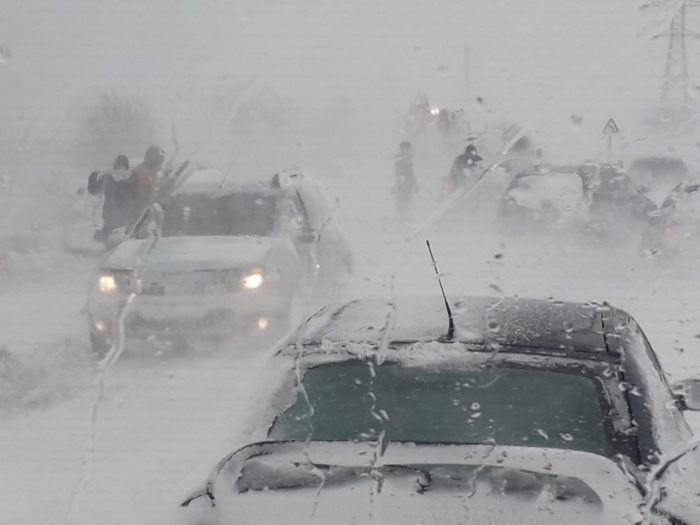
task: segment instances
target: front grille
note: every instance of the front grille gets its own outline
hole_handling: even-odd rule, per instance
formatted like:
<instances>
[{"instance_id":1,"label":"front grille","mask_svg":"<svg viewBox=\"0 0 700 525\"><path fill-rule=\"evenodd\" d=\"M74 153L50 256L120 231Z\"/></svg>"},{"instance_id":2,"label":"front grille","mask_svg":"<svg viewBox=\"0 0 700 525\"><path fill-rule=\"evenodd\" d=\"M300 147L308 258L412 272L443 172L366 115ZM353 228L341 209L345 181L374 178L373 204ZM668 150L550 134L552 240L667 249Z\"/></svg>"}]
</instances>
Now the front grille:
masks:
<instances>
[{"instance_id":1,"label":"front grille","mask_svg":"<svg viewBox=\"0 0 700 525\"><path fill-rule=\"evenodd\" d=\"M214 311L209 313L202 317L197 318L167 319L157 319L144 317L137 313L129 315L126 320L127 334L134 335L180 333L204 332L208 330L230 325L233 318L230 312L224 311Z\"/></svg>"},{"instance_id":2,"label":"front grille","mask_svg":"<svg viewBox=\"0 0 700 525\"><path fill-rule=\"evenodd\" d=\"M201 271L169 273L152 278L143 283L143 293L147 295L193 295L235 290L240 279L239 272L227 270L213 270L209 271Z\"/></svg>"}]
</instances>

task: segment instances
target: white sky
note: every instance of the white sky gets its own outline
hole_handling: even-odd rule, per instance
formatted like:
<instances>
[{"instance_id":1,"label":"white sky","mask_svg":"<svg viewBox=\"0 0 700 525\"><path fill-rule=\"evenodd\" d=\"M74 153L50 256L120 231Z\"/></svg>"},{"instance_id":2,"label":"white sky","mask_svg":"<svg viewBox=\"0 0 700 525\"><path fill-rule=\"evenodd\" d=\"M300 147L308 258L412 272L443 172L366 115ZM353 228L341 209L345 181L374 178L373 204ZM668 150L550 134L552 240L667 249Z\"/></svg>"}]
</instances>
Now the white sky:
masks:
<instances>
[{"instance_id":1,"label":"white sky","mask_svg":"<svg viewBox=\"0 0 700 525\"><path fill-rule=\"evenodd\" d=\"M20 136L29 124L50 134L94 100L97 89L117 87L144 98L170 120L187 113L213 92L257 76L259 89L278 94L308 113L319 111L340 101L369 116L363 124L381 126L400 116L417 92L424 90L437 105L467 108L475 95L482 95L495 114L531 125L560 148L580 147L581 135L596 136L609 116L617 116L622 128L658 99L665 55L664 41L649 42L649 25L663 20L663 12L639 11L637 2L622 0L542 0L527 2L512 0L439 0L419 3L400 0L340 2L336 0L268 1L167 0L104 2L81 0L1 0L0 43L13 50L12 62L0 68L3 97L0 106L5 132ZM584 116L583 129L568 129L568 117L575 113ZM691 66L700 51L690 46Z\"/></svg>"}]
</instances>

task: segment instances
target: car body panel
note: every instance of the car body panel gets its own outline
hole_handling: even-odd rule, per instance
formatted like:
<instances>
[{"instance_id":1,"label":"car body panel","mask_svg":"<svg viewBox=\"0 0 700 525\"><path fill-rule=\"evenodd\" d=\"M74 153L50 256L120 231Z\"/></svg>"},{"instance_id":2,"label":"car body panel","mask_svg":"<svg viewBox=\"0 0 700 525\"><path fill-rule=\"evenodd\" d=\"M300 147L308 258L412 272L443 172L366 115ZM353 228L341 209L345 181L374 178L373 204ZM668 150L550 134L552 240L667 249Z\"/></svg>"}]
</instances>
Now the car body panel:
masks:
<instances>
[{"instance_id":1,"label":"car body panel","mask_svg":"<svg viewBox=\"0 0 700 525\"><path fill-rule=\"evenodd\" d=\"M235 480L227 477L240 457L235 453L221 461L206 486L180 510L181 523L194 523L197 516L215 523L245 523L253 516L274 523L276 501L289 510L288 519L323 515L324 522L352 519L365 523L388 522L401 514L400 523L433 523L428 518L442 511L431 508L430 498L415 500L431 492L418 484L411 468L433 462L443 465L478 465L479 473L496 465L524 474L539 470L578 479L602 496L604 510L546 503L534 508L522 499L514 503L501 492L494 501L484 489L468 499L478 517L496 522L531 523L563 522L638 523L638 510L667 512L689 524L700 521L700 496L682 485L682 481L700 476L698 454L682 455L692 437L656 356L635 320L624 311L605 305L516 298L458 297L449 301L454 314L455 338L447 339L447 314L441 297L394 299L363 299L323 309L277 346L266 370L266 382L246 436L253 441L284 440L284 434L272 433L278 418L303 398L310 404L317 394L301 386L308 372L322 367L364 363L378 382L377 367L394 366L432 371L526 369L590 375L601 387L599 399L606 401L606 431L620 447L606 454L584 452L537 444L518 446L489 443L473 444L399 443L368 435L366 440L323 443L320 447L331 447L316 457L316 441L297 440L288 445L303 458L292 462L298 466L308 460L316 467L326 461L335 465L344 462L342 453L330 449L343 446L375 465L395 464L412 474L395 481L392 476L366 477L337 486L330 481L327 494L323 485L296 489L286 488L278 501L279 475L264 492L249 487L240 494L230 492ZM447 522L464 523L464 487L456 489L452 479L433 492L438 509L452 509L444 515ZM369 402L367 410L377 414L377 424L391 424L391 414L382 414L380 390L369 383L376 408ZM379 495L375 479L381 479L383 495ZM261 454L275 462L275 451ZM552 512L547 516L538 514L544 507ZM350 410L349 404L339 401L337 406ZM677 492L672 498L665 491L670 488ZM322 402L336 403L331 396ZM548 401L565 400L561 395ZM344 417L342 410L332 417ZM403 516L401 509L413 509Z\"/></svg>"},{"instance_id":2,"label":"car body panel","mask_svg":"<svg viewBox=\"0 0 700 525\"><path fill-rule=\"evenodd\" d=\"M263 443L247 447L219 466L219 473L210 487L215 505L207 507L206 498L199 502L201 518L209 517L213 523L279 523L282 515L286 523L387 523L426 524L435 522L460 524L466 521L509 523L590 523L591 519L607 524L634 523L640 519L638 507L641 501L640 493L627 483L625 473L613 462L595 455L550 449L534 450L520 447L436 445L389 443L380 457L372 444L311 442L305 443ZM280 496L285 500L282 508L276 504Z\"/></svg>"}]
</instances>

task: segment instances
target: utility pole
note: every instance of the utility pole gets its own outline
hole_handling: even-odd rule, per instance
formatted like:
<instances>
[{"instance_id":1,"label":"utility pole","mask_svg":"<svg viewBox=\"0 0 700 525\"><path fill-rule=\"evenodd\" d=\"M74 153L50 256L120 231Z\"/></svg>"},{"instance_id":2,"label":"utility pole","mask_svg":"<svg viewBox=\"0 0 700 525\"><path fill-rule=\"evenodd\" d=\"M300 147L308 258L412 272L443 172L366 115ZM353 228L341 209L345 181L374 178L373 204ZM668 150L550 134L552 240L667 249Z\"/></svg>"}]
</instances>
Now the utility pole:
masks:
<instances>
[{"instance_id":1,"label":"utility pole","mask_svg":"<svg viewBox=\"0 0 700 525\"><path fill-rule=\"evenodd\" d=\"M686 40L686 36L698 37L697 33L688 33L686 26L686 11L688 7L700 6L700 0L683 0L675 7L677 11L673 14L668 30L654 36L653 39L668 37L668 42L661 102L663 107L676 109L687 108L692 104L689 92L689 79ZM669 6L670 1L658 1L643 5L644 7L657 6Z\"/></svg>"}]
</instances>

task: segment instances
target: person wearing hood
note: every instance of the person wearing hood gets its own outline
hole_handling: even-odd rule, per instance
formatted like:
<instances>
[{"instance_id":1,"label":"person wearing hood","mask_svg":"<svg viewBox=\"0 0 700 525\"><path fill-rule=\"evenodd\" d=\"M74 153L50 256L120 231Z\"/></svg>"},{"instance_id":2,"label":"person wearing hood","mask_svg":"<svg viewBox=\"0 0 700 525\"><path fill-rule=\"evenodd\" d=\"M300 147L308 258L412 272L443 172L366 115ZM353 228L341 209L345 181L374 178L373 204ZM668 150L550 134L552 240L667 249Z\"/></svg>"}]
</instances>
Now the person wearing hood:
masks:
<instances>
[{"instance_id":1,"label":"person wearing hood","mask_svg":"<svg viewBox=\"0 0 700 525\"><path fill-rule=\"evenodd\" d=\"M130 175L128 158L124 155L118 155L112 167L93 172L90 176L88 183L88 192L93 195L101 194L103 198L102 211L102 229L95 231L95 239L99 241L105 241L111 231L117 228L127 226L131 214L130 203L129 179Z\"/></svg>"},{"instance_id":2,"label":"person wearing hood","mask_svg":"<svg viewBox=\"0 0 700 525\"><path fill-rule=\"evenodd\" d=\"M478 153L476 146L473 144L469 144L466 148L464 153L456 157L451 167L449 175L456 187L465 183L469 175L477 168L483 159Z\"/></svg>"},{"instance_id":3,"label":"person wearing hood","mask_svg":"<svg viewBox=\"0 0 700 525\"><path fill-rule=\"evenodd\" d=\"M400 142L400 150L394 163L395 185L393 190L396 197L396 203L397 211L401 216L408 210L413 196L417 192L418 187L413 164L413 151L412 144L407 141Z\"/></svg>"},{"instance_id":4,"label":"person wearing hood","mask_svg":"<svg viewBox=\"0 0 700 525\"><path fill-rule=\"evenodd\" d=\"M158 196L163 176L163 166L166 158L163 150L156 146L150 146L145 153L143 161L137 167L132 170L129 180L131 199L132 220L130 226L136 222L142 214L144 210L154 202Z\"/></svg>"}]
</instances>

